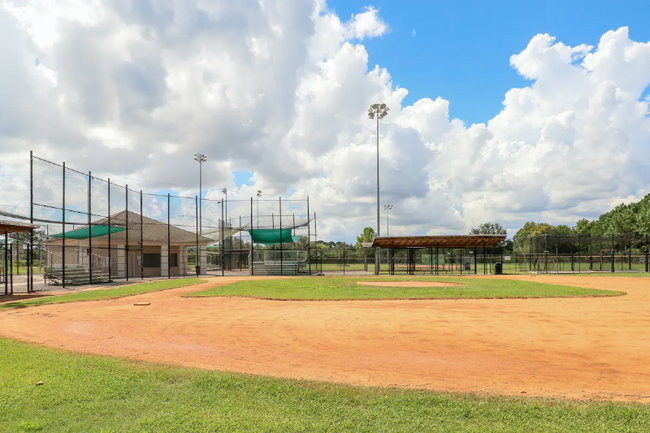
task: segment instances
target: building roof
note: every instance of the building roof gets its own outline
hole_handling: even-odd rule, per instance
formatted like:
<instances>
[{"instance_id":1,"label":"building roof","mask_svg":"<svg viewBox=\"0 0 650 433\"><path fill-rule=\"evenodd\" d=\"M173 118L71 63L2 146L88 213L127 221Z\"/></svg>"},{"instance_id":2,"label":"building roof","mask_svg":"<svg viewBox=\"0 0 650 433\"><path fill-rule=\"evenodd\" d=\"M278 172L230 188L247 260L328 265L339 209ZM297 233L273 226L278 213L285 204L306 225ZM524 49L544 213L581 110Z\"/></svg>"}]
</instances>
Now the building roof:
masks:
<instances>
[{"instance_id":1,"label":"building roof","mask_svg":"<svg viewBox=\"0 0 650 433\"><path fill-rule=\"evenodd\" d=\"M122 211L111 216L110 223L111 227L128 227L128 238L130 244L139 244L141 237L141 228L143 228L142 237L145 243L167 243L168 227L166 222L159 221L143 216L141 225L141 214L130 211ZM197 237L195 233L171 225L169 228L170 243L176 244L195 245L197 242ZM111 242L118 243L122 243L126 242L127 231L122 231L117 233L111 233ZM199 235L198 238L198 244L203 245L214 242L212 239ZM108 225L108 218L103 218L93 222L93 225ZM93 237L93 242L100 241L108 241L108 235L103 236ZM87 229L87 225L77 229Z\"/></svg>"},{"instance_id":2,"label":"building roof","mask_svg":"<svg viewBox=\"0 0 650 433\"><path fill-rule=\"evenodd\" d=\"M22 233L28 232L32 229L38 229L39 225L21 222L5 220L0 220L0 234L9 233L24 232Z\"/></svg>"},{"instance_id":3,"label":"building roof","mask_svg":"<svg viewBox=\"0 0 650 433\"><path fill-rule=\"evenodd\" d=\"M478 247L491 247L506 239L506 235L442 235L438 236L418 236L376 237L372 243L372 248L425 248L430 247L453 248Z\"/></svg>"}]
</instances>

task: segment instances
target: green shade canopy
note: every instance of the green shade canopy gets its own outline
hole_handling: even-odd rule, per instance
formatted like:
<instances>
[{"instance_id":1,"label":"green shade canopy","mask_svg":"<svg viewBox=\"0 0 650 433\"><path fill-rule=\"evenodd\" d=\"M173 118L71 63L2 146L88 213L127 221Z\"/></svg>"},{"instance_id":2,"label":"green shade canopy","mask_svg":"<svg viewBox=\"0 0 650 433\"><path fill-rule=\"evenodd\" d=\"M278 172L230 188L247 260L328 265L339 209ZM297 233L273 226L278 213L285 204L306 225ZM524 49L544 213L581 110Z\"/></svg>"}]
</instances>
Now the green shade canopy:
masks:
<instances>
[{"instance_id":1,"label":"green shade canopy","mask_svg":"<svg viewBox=\"0 0 650 433\"><path fill-rule=\"evenodd\" d=\"M92 236L90 234L89 228L87 227L74 230L65 233L65 239L87 239L91 237L97 237L104 236L109 233L109 227L104 225L93 225L92 228ZM126 228L116 227L110 227L110 233L116 233L121 232L126 230ZM51 237L59 238L63 238L63 234L56 234Z\"/></svg>"},{"instance_id":2,"label":"green shade canopy","mask_svg":"<svg viewBox=\"0 0 650 433\"><path fill-rule=\"evenodd\" d=\"M286 229L258 229L248 230L252 238L253 243L272 245L283 243L290 243L297 242L300 238L300 236L291 236L292 229L288 228Z\"/></svg>"}]
</instances>

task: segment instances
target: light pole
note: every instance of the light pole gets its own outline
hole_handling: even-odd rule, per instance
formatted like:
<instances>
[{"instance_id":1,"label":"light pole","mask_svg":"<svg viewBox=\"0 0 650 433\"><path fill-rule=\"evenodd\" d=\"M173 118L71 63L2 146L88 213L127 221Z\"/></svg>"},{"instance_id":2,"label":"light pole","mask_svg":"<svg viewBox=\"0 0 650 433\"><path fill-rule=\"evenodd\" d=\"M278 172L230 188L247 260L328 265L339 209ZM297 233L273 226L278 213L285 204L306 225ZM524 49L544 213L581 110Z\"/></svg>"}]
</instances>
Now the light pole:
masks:
<instances>
[{"instance_id":1,"label":"light pole","mask_svg":"<svg viewBox=\"0 0 650 433\"><path fill-rule=\"evenodd\" d=\"M225 215L225 219L221 223L222 227L225 227L225 224L228 220L228 191L226 187L222 188L222 192L225 196L225 203L224 207ZM221 254L225 257L225 253L226 249L230 249L230 240L230 236L228 236L229 242L225 243L225 229L222 232L222 249ZM228 263L226 265L230 271L230 255L228 258ZM225 265L225 260L224 263Z\"/></svg>"},{"instance_id":2,"label":"light pole","mask_svg":"<svg viewBox=\"0 0 650 433\"><path fill-rule=\"evenodd\" d=\"M376 123L377 132L376 134L377 138L377 236L380 236L380 197L379 174L379 121L387 116L389 109L384 102L381 104L375 104L371 105L368 111L368 116L371 120L376 118L377 124ZM380 265L380 248L377 247L375 257L375 274L379 275Z\"/></svg>"},{"instance_id":3,"label":"light pole","mask_svg":"<svg viewBox=\"0 0 650 433\"><path fill-rule=\"evenodd\" d=\"M389 236L389 213L393 206L392 204L388 204L384 206L385 211L386 209L387 219L387 234L385 235Z\"/></svg>"},{"instance_id":4,"label":"light pole","mask_svg":"<svg viewBox=\"0 0 650 433\"><path fill-rule=\"evenodd\" d=\"M202 234L202 163L207 161L207 155L200 153L194 153L194 160L199 162L200 170L200 174L199 179L200 183L199 206L199 234Z\"/></svg>"},{"instance_id":5,"label":"light pole","mask_svg":"<svg viewBox=\"0 0 650 433\"><path fill-rule=\"evenodd\" d=\"M262 191L260 190L258 190L257 193L257 227L259 230L259 199L262 195Z\"/></svg>"}]
</instances>

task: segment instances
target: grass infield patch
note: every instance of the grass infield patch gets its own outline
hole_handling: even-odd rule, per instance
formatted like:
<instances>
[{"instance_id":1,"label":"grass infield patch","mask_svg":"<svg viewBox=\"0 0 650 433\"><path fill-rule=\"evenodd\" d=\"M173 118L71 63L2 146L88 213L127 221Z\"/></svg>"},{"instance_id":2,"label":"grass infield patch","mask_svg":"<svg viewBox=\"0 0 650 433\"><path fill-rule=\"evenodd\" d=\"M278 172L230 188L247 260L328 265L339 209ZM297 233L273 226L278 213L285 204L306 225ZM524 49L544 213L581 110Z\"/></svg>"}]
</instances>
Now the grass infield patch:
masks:
<instances>
[{"instance_id":1,"label":"grass infield patch","mask_svg":"<svg viewBox=\"0 0 650 433\"><path fill-rule=\"evenodd\" d=\"M121 297L137 295L145 293L188 286L206 282L206 280L195 278L189 278L187 279L181 279L165 280L105 289L91 290L63 295L57 296L47 296L25 300L0 304L0 311L8 309L42 305L82 301L92 301L117 298Z\"/></svg>"},{"instance_id":2,"label":"grass infield patch","mask_svg":"<svg viewBox=\"0 0 650 433\"><path fill-rule=\"evenodd\" d=\"M624 432L650 431L650 407L637 404L586 402L516 397L501 398L401 389L365 388L343 385L272 378L167 366L96 356L79 355L0 338L0 431L174 432L254 431L267 432L419 432L428 431L501 432L543 431Z\"/></svg>"},{"instance_id":3,"label":"grass infield patch","mask_svg":"<svg viewBox=\"0 0 650 433\"><path fill-rule=\"evenodd\" d=\"M530 298L563 297L621 296L625 292L573 287L533 282L502 279L494 279L459 277L404 278L350 278L311 277L301 278L243 281L185 295L190 297L213 296L236 296L283 300L342 300L365 299L449 299L482 298ZM357 281L370 281L419 281L446 282L455 284L448 287L382 287L358 285Z\"/></svg>"}]
</instances>

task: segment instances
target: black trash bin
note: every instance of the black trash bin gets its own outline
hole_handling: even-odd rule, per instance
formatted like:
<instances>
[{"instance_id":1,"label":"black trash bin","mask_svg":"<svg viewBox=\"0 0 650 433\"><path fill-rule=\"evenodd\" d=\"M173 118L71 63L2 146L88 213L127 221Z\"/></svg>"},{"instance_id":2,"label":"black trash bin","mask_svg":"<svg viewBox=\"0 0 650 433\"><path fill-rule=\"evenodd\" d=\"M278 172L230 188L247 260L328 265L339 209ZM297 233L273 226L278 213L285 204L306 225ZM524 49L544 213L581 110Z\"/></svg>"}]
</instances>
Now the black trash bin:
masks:
<instances>
[{"instance_id":1,"label":"black trash bin","mask_svg":"<svg viewBox=\"0 0 650 433\"><path fill-rule=\"evenodd\" d=\"M467 271L471 271L471 264L468 262L467 261L464 265L464 270Z\"/></svg>"},{"instance_id":2,"label":"black trash bin","mask_svg":"<svg viewBox=\"0 0 650 433\"><path fill-rule=\"evenodd\" d=\"M495 265L495 275L502 275L503 273L503 269L502 262L496 262Z\"/></svg>"}]
</instances>

